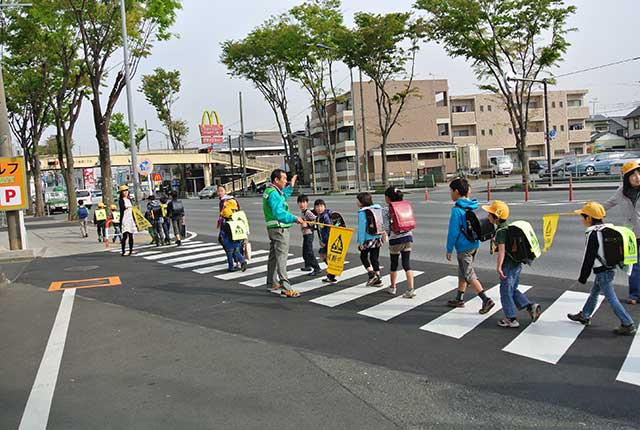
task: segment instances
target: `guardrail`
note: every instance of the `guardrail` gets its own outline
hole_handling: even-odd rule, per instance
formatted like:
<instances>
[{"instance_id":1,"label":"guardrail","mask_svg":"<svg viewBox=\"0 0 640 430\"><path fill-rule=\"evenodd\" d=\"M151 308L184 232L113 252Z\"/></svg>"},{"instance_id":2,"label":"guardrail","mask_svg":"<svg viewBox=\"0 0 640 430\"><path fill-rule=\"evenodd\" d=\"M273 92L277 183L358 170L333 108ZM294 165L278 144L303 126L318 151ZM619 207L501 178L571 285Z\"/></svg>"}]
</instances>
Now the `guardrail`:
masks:
<instances>
[{"instance_id":1,"label":"guardrail","mask_svg":"<svg viewBox=\"0 0 640 430\"><path fill-rule=\"evenodd\" d=\"M247 185L251 184L252 179L255 183L257 185L270 179L271 170L267 170L269 171L264 171L253 174L254 175L247 176L246 181ZM221 185L223 185L227 191L235 189L238 190L242 189L242 179L237 179L235 180Z\"/></svg>"}]
</instances>

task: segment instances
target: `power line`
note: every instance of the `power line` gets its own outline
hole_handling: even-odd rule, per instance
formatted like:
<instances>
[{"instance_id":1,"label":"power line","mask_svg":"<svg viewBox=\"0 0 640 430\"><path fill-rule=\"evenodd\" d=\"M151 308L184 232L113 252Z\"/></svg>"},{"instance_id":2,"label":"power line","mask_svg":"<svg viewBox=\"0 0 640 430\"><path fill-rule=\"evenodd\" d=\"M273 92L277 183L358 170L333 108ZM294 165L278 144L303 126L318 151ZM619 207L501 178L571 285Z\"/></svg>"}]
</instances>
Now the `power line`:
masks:
<instances>
[{"instance_id":1,"label":"power line","mask_svg":"<svg viewBox=\"0 0 640 430\"><path fill-rule=\"evenodd\" d=\"M559 78L574 75L580 73L596 70L608 67L625 63L640 60L640 56L635 57L631 58L601 65L588 68L572 72L554 76L552 77Z\"/></svg>"}]
</instances>

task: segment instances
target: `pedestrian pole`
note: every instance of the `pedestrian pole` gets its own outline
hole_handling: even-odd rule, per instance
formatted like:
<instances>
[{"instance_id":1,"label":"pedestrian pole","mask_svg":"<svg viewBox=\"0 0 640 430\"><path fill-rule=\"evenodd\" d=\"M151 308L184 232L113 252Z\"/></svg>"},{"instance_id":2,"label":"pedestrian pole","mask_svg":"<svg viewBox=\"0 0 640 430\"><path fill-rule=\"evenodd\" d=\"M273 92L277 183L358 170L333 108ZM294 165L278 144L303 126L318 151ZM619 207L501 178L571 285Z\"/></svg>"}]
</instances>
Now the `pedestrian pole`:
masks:
<instances>
[{"instance_id":1,"label":"pedestrian pole","mask_svg":"<svg viewBox=\"0 0 640 430\"><path fill-rule=\"evenodd\" d=\"M429 196L428 187L425 187L425 202L429 202Z\"/></svg>"},{"instance_id":2,"label":"pedestrian pole","mask_svg":"<svg viewBox=\"0 0 640 430\"><path fill-rule=\"evenodd\" d=\"M489 202L491 199L491 194L490 181L487 181L487 201Z\"/></svg>"},{"instance_id":3,"label":"pedestrian pole","mask_svg":"<svg viewBox=\"0 0 640 430\"><path fill-rule=\"evenodd\" d=\"M570 203L573 202L573 188L572 175L570 172L569 179L569 201Z\"/></svg>"},{"instance_id":4,"label":"pedestrian pole","mask_svg":"<svg viewBox=\"0 0 640 430\"><path fill-rule=\"evenodd\" d=\"M528 182L529 181L525 182L525 202L528 202L529 200L529 186Z\"/></svg>"}]
</instances>

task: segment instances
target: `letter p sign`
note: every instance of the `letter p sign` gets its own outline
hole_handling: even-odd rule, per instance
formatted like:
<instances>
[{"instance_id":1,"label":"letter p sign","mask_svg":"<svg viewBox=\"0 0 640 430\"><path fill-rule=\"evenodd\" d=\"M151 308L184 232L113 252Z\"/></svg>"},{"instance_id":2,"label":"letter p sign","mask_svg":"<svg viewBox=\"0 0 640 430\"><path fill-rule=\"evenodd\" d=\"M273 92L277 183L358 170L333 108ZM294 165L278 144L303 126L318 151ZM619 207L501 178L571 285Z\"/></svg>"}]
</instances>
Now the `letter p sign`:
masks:
<instances>
[{"instance_id":1,"label":"letter p sign","mask_svg":"<svg viewBox=\"0 0 640 430\"><path fill-rule=\"evenodd\" d=\"M22 205L22 197L20 187L10 186L5 187L0 187L0 206L17 206Z\"/></svg>"}]
</instances>

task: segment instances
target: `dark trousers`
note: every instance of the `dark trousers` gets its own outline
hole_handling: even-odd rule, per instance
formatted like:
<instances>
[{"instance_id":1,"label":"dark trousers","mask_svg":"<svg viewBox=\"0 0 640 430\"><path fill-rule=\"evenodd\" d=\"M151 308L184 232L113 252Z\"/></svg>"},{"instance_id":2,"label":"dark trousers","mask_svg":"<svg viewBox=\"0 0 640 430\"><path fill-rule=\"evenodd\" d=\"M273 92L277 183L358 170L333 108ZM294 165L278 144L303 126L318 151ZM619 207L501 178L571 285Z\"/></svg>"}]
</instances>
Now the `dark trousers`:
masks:
<instances>
[{"instance_id":1,"label":"dark trousers","mask_svg":"<svg viewBox=\"0 0 640 430\"><path fill-rule=\"evenodd\" d=\"M314 253L313 246L314 234L303 235L303 256L305 267L310 267L317 271L320 271L320 267L317 261L316 257Z\"/></svg>"},{"instance_id":2,"label":"dark trousers","mask_svg":"<svg viewBox=\"0 0 640 430\"><path fill-rule=\"evenodd\" d=\"M365 268L372 267L374 272L380 272L379 259L380 248L378 247L371 248L360 250L360 258L362 263Z\"/></svg>"},{"instance_id":3,"label":"dark trousers","mask_svg":"<svg viewBox=\"0 0 640 430\"><path fill-rule=\"evenodd\" d=\"M96 225L98 238L104 238L105 236L105 226L106 222L104 221L97 221Z\"/></svg>"}]
</instances>

